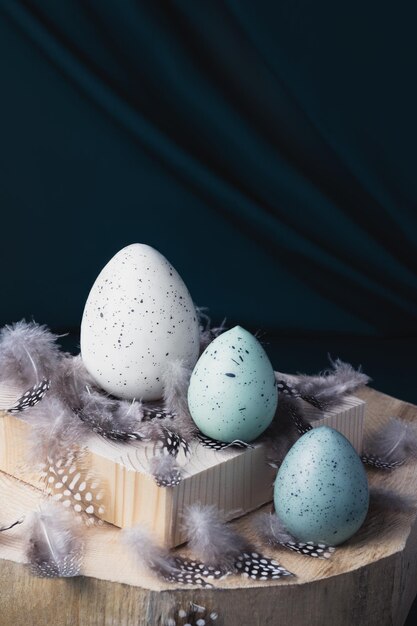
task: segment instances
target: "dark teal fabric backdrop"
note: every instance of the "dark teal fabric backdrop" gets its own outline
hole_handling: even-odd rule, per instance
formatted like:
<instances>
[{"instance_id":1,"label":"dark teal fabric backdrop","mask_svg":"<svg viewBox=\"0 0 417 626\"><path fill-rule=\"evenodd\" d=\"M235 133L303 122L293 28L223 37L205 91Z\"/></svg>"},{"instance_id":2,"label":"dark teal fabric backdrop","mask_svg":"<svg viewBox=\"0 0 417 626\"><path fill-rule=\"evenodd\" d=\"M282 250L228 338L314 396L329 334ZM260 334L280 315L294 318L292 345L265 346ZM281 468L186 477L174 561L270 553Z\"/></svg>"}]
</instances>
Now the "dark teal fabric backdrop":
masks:
<instances>
[{"instance_id":1,"label":"dark teal fabric backdrop","mask_svg":"<svg viewBox=\"0 0 417 626\"><path fill-rule=\"evenodd\" d=\"M1 141L0 150L0 196L2 219L1 323L31 317L61 329L78 326L87 292L102 265L121 247L134 241L147 242L165 254L183 276L197 304L208 306L216 320L225 316L246 325L286 333L415 336L417 316L416 68L415 3L277 1L221 1L0 0Z\"/></svg>"}]
</instances>

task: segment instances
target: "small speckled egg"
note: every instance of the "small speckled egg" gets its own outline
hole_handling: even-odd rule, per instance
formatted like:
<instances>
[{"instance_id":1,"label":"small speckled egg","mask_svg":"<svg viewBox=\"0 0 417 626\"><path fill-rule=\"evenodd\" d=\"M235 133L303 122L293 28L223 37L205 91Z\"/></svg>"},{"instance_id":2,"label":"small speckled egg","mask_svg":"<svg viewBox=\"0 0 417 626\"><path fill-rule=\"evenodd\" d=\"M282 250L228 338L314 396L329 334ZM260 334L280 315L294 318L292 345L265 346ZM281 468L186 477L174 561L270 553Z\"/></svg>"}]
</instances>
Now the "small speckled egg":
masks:
<instances>
[{"instance_id":1,"label":"small speckled egg","mask_svg":"<svg viewBox=\"0 0 417 626\"><path fill-rule=\"evenodd\" d=\"M262 346L254 336L239 325L219 336L204 350L193 371L188 392L188 402L191 415L195 423L203 434L223 442L231 442L237 438L248 443L258 437L271 423L277 407L278 393L273 368Z\"/></svg>"},{"instance_id":2,"label":"small speckled egg","mask_svg":"<svg viewBox=\"0 0 417 626\"><path fill-rule=\"evenodd\" d=\"M350 442L339 432L326 426L322 426L309 431L298 440L287 454L277 474L274 491L274 500L276 513L288 531L301 541L323 542L329 545L337 545L347 540L358 530L364 521L368 510L369 500L369 493L367 477L362 462Z\"/></svg>"},{"instance_id":3,"label":"small speckled egg","mask_svg":"<svg viewBox=\"0 0 417 626\"><path fill-rule=\"evenodd\" d=\"M199 325L194 305L184 282L166 258L150 246L136 243L128 246L117 253L107 264L96 279L86 302L81 325L81 353L84 364L99 386L109 393L121 398L151 400L159 399L163 392L162 373L167 361L181 359L191 368L196 364L199 352Z\"/></svg>"}]
</instances>

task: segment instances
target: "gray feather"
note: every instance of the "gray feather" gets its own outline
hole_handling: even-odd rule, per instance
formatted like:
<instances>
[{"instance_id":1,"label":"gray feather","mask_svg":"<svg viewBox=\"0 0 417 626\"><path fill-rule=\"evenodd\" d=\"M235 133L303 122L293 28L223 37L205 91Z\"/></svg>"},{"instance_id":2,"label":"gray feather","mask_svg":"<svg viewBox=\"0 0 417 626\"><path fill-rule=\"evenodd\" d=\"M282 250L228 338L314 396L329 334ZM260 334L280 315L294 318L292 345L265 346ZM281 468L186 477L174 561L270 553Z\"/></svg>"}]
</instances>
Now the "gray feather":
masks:
<instances>
[{"instance_id":1,"label":"gray feather","mask_svg":"<svg viewBox=\"0 0 417 626\"><path fill-rule=\"evenodd\" d=\"M242 553L252 551L252 545L234 530L230 524L225 524L215 507L196 504L189 507L184 514L183 523L191 551L202 561L206 564L224 572L233 570L237 560Z\"/></svg>"},{"instance_id":2,"label":"gray feather","mask_svg":"<svg viewBox=\"0 0 417 626\"><path fill-rule=\"evenodd\" d=\"M170 582L175 582L185 584L194 584L206 587L212 586L203 580L200 573L186 571L180 565L181 561L176 561L175 557L171 556L167 550L157 545L152 536L143 526L139 525L122 531L122 538L125 543L133 553L142 567L145 567L153 572L159 577Z\"/></svg>"},{"instance_id":3,"label":"gray feather","mask_svg":"<svg viewBox=\"0 0 417 626\"><path fill-rule=\"evenodd\" d=\"M181 360L174 360L166 363L162 376L164 395L164 405L166 410L175 414L175 419L167 427L177 432L186 439L191 437L198 431L190 415L188 406L187 395L192 368Z\"/></svg>"},{"instance_id":4,"label":"gray feather","mask_svg":"<svg viewBox=\"0 0 417 626\"><path fill-rule=\"evenodd\" d=\"M22 387L27 388L35 383L39 383L43 379L51 379L57 368L60 357L60 349L57 343L58 336L50 332L47 327L33 322L22 321L3 327L0 331L0 380L6 380Z\"/></svg>"},{"instance_id":5,"label":"gray feather","mask_svg":"<svg viewBox=\"0 0 417 626\"><path fill-rule=\"evenodd\" d=\"M369 383L370 378L359 369L355 370L350 364L342 362L339 358L334 361L330 360L331 364L331 369L317 376L302 375L290 376L276 371L276 378L288 381L296 390L300 396L311 397L319 401L323 407L327 408L338 404L341 400L344 394L352 393L360 387Z\"/></svg>"},{"instance_id":6,"label":"gray feather","mask_svg":"<svg viewBox=\"0 0 417 626\"><path fill-rule=\"evenodd\" d=\"M393 417L385 425L376 432L367 436L364 443L364 459L373 459L378 462L380 467L386 466L387 469L401 465L409 459L417 457L417 430L415 424ZM376 461L374 466L378 467Z\"/></svg>"},{"instance_id":7,"label":"gray feather","mask_svg":"<svg viewBox=\"0 0 417 626\"><path fill-rule=\"evenodd\" d=\"M226 329L225 322L226 324L226 319L223 320L219 327L212 327L210 318L206 312L207 309L204 307L196 307L196 311L198 316L199 321L200 333L200 354L204 351L207 346L218 336L223 333Z\"/></svg>"},{"instance_id":8,"label":"gray feather","mask_svg":"<svg viewBox=\"0 0 417 626\"><path fill-rule=\"evenodd\" d=\"M49 502L41 506L40 510L33 513L29 523L29 531L26 552L31 571L35 574L42 577L72 577L80 574L84 548L79 529L70 513L53 503Z\"/></svg>"},{"instance_id":9,"label":"gray feather","mask_svg":"<svg viewBox=\"0 0 417 626\"><path fill-rule=\"evenodd\" d=\"M152 457L149 463L150 472L151 472L158 486L163 487L173 487L179 484L182 479L181 470L174 456L170 454L160 454Z\"/></svg>"},{"instance_id":10,"label":"gray feather","mask_svg":"<svg viewBox=\"0 0 417 626\"><path fill-rule=\"evenodd\" d=\"M258 516L255 520L253 525L256 531L264 542L274 547L276 547L289 542L295 542L296 540L285 528L278 516L274 513L265 513Z\"/></svg>"}]
</instances>

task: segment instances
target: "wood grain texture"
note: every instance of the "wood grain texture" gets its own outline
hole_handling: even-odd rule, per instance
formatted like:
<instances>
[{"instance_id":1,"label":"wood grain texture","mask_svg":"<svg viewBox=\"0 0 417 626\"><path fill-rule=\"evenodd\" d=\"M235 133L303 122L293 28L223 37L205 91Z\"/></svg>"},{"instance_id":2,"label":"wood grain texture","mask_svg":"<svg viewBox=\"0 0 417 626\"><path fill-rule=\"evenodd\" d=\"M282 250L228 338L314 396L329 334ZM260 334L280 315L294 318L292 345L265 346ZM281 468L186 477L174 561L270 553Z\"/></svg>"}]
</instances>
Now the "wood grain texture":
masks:
<instances>
[{"instance_id":1,"label":"wood grain texture","mask_svg":"<svg viewBox=\"0 0 417 626\"><path fill-rule=\"evenodd\" d=\"M210 590L179 588L163 583L137 568L133 558L119 541L119 530L107 524L88 530L86 557L83 570L85 576L72 580L40 580L31 576L24 565L25 523L0 536L0 557L8 560L1 561L0 625L19 625L89 626L104 624L114 626L164 625L176 607L195 602L219 613L218 623L227 626L258 625L287 623L296 626L350 626L354 624L366 626L402 626L417 590L417 470L414 462L389 473L369 471L370 485L393 490L411 498L413 504L404 511L387 510L369 516L361 530L348 542L338 548L330 561L322 561L300 556L285 550L264 550L297 575L296 579L261 583L234 576L215 582L217 588ZM42 497L39 491L1 473L0 488L1 500L0 523L6 523L33 509ZM417 419L417 408L367 388L359 394L367 403L365 429L373 428L392 414L411 421ZM251 523L260 511L256 511L232 523L253 540Z\"/></svg>"},{"instance_id":2,"label":"wood grain texture","mask_svg":"<svg viewBox=\"0 0 417 626\"><path fill-rule=\"evenodd\" d=\"M216 506L227 520L236 519L272 500L272 487L276 471L267 464L265 444L259 443L248 449L229 448L221 451L208 450L196 441L191 443L191 456L189 462L182 466L183 479L179 485L169 489L158 487L149 472L149 462L156 452L154 444L133 443L126 444L113 442L92 433L86 441L88 454L83 460L86 471L90 471L99 478L104 494L102 519L119 527L127 527L143 522L153 529L158 538L171 547L182 544L185 538L181 523L182 514L188 506L196 502ZM0 470L42 489L46 485L26 466L27 444L30 439L30 426L16 416L4 413L0 421ZM362 445L364 402L353 396L347 396L341 404L322 414L307 404L306 410L315 427L326 424L340 430L360 452ZM0 408L12 405L19 392L0 388Z\"/></svg>"}]
</instances>

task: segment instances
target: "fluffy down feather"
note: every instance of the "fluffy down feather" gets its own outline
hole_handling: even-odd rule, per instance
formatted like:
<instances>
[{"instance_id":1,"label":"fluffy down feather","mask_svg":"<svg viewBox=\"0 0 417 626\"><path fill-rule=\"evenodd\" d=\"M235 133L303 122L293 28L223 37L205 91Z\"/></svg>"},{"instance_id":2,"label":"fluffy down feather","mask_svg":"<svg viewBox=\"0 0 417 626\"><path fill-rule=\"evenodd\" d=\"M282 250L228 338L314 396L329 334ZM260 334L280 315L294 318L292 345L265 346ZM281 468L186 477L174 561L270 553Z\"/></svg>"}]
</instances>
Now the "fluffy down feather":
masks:
<instances>
[{"instance_id":1,"label":"fluffy down feather","mask_svg":"<svg viewBox=\"0 0 417 626\"><path fill-rule=\"evenodd\" d=\"M200 573L185 570L181 566L182 560L177 560L165 549L159 546L155 543L151 534L141 525L136 526L122 531L122 537L124 542L134 554L140 565L147 568L155 573L161 578L170 582L199 585L205 587L212 586L204 580Z\"/></svg>"},{"instance_id":2,"label":"fluffy down feather","mask_svg":"<svg viewBox=\"0 0 417 626\"><path fill-rule=\"evenodd\" d=\"M158 486L165 487L172 487L180 483L182 479L181 471L174 456L170 454L161 454L153 456L149 463L150 470Z\"/></svg>"},{"instance_id":3,"label":"fluffy down feather","mask_svg":"<svg viewBox=\"0 0 417 626\"><path fill-rule=\"evenodd\" d=\"M29 449L28 462L34 464L45 462L47 457L56 458L61 458L64 451L69 451L75 447L82 446L89 432L89 428L77 417L71 409L57 397L47 394L41 402L21 414L21 419L31 424L30 448Z\"/></svg>"},{"instance_id":4,"label":"fluffy down feather","mask_svg":"<svg viewBox=\"0 0 417 626\"><path fill-rule=\"evenodd\" d=\"M254 527L263 541L273 547L285 547L303 556L308 556L320 559L328 559L335 550L335 548L322 543L314 543L310 541L306 542L299 542L286 530L282 522L274 512L273 514L262 514L254 521Z\"/></svg>"},{"instance_id":5,"label":"fluffy down feather","mask_svg":"<svg viewBox=\"0 0 417 626\"><path fill-rule=\"evenodd\" d=\"M276 514L264 513L257 517L254 522L254 528L261 538L265 542L272 546L284 545L287 543L296 541L294 537L287 531L281 521Z\"/></svg>"},{"instance_id":6,"label":"fluffy down feather","mask_svg":"<svg viewBox=\"0 0 417 626\"><path fill-rule=\"evenodd\" d=\"M330 360L331 365L331 369L317 376L309 376L305 375L289 376L276 371L276 378L289 382L290 386L294 388L300 397L313 398L320 403L323 408L331 407L337 404L345 394L351 393L362 386L368 384L370 378L359 369L355 370L350 364L342 362L339 358L334 361Z\"/></svg>"},{"instance_id":7,"label":"fluffy down feather","mask_svg":"<svg viewBox=\"0 0 417 626\"><path fill-rule=\"evenodd\" d=\"M243 553L252 551L252 545L234 530L230 524L225 524L215 506L205 506L196 504L189 507L184 516L183 522L190 549L195 554L205 563L225 572L234 570L237 559Z\"/></svg>"},{"instance_id":8,"label":"fluffy down feather","mask_svg":"<svg viewBox=\"0 0 417 626\"><path fill-rule=\"evenodd\" d=\"M83 558L84 546L76 522L69 512L53 503L49 502L41 506L39 511L33 513L29 522L29 532L26 551L28 561L32 572L40 577L71 577L79 575Z\"/></svg>"},{"instance_id":9,"label":"fluffy down feather","mask_svg":"<svg viewBox=\"0 0 417 626\"><path fill-rule=\"evenodd\" d=\"M225 524L221 518L218 511L212 506L204 506L196 504L189 507L184 516L184 525L191 550L206 566L211 568L220 574L237 573L251 578L255 580L273 580L292 575L291 573L272 559L257 552L250 542L245 538L237 533L230 524Z\"/></svg>"},{"instance_id":10,"label":"fluffy down feather","mask_svg":"<svg viewBox=\"0 0 417 626\"><path fill-rule=\"evenodd\" d=\"M171 413L175 414L175 419L169 428L178 432L183 437L190 438L198 431L190 415L188 406L187 395L190 378L192 369L181 360L174 360L167 363L163 372L162 377L164 392L164 403L165 409Z\"/></svg>"},{"instance_id":11,"label":"fluffy down feather","mask_svg":"<svg viewBox=\"0 0 417 626\"><path fill-rule=\"evenodd\" d=\"M94 389L96 384L86 369L80 355L74 356L67 354L63 354L59 362L54 376L52 382L52 387L51 391L64 402L66 403L68 407L74 410L80 408L81 396L89 389Z\"/></svg>"},{"instance_id":12,"label":"fluffy down feather","mask_svg":"<svg viewBox=\"0 0 417 626\"><path fill-rule=\"evenodd\" d=\"M381 429L367 437L364 443L364 449L363 460L368 464L378 468L387 469L394 468L403 464L409 459L417 457L417 429L412 423L393 417Z\"/></svg>"},{"instance_id":13,"label":"fluffy down feather","mask_svg":"<svg viewBox=\"0 0 417 626\"><path fill-rule=\"evenodd\" d=\"M39 383L43 379L51 379L56 371L61 354L57 342L58 336L54 334L45 326L23 320L14 324L3 327L0 331L0 380L12 381L16 386L29 387L35 383Z\"/></svg>"},{"instance_id":14,"label":"fluffy down feather","mask_svg":"<svg viewBox=\"0 0 417 626\"><path fill-rule=\"evenodd\" d=\"M196 307L197 314L199 319L200 335L200 354L204 351L207 346L218 336L226 330L226 319L223 320L219 327L212 327L210 318L205 311L208 309L201 307Z\"/></svg>"}]
</instances>

